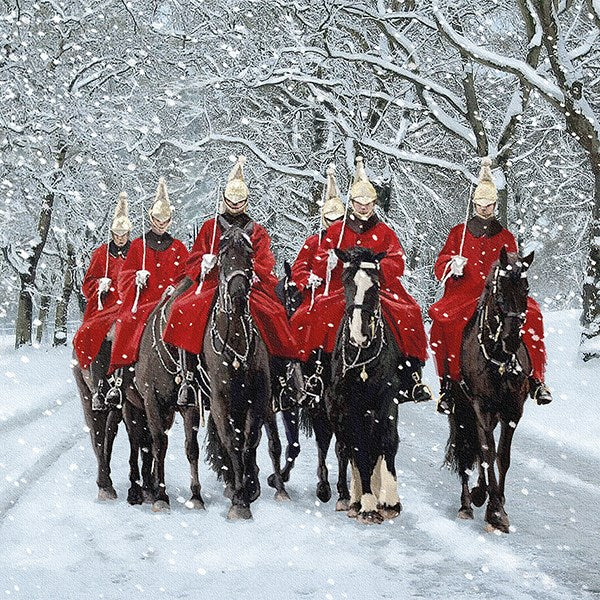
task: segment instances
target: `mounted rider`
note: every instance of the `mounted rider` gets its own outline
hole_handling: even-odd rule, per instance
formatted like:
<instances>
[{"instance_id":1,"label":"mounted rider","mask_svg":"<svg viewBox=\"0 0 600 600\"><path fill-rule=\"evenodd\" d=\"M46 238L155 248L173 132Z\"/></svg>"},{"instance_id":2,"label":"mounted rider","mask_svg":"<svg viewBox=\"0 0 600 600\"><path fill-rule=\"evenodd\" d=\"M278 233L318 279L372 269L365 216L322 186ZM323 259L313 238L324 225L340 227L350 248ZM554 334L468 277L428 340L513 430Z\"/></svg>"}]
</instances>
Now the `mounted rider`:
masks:
<instances>
[{"instance_id":1,"label":"mounted rider","mask_svg":"<svg viewBox=\"0 0 600 600\"><path fill-rule=\"evenodd\" d=\"M231 171L225 188L218 217L207 220L202 226L193 245L185 270L188 278L195 283L175 300L163 332L163 340L181 349L188 354L182 358L182 368L185 375L196 368L196 359L190 360L189 355L201 355L204 335L219 284L217 255L221 236L229 226L251 229L250 238L254 254L253 259L254 274L249 301L251 315L266 345L270 356L295 361L300 357L295 340L291 334L286 314L274 291L277 280L274 274L275 260L270 247L271 240L265 228L253 220L247 213L249 190L244 180L243 168L246 159L241 155Z\"/></svg>"},{"instance_id":2,"label":"mounted rider","mask_svg":"<svg viewBox=\"0 0 600 600\"><path fill-rule=\"evenodd\" d=\"M437 411L448 414L452 409L449 391L453 382L460 382L460 355L464 328L474 313L492 265L498 258L503 246L510 252L517 252L517 243L512 233L502 226L494 214L497 201L497 191L490 168L491 160L484 157L478 182L473 195L474 215L464 224L457 225L450 232L448 238L435 263L434 269L437 279L446 283L443 297L429 308L429 315L433 321L430 333L430 342L435 358L441 389ZM544 341L543 320L539 305L529 296L522 338L532 363L530 382L531 395L540 404L548 404L552 399L550 391L544 383L546 356Z\"/></svg>"},{"instance_id":3,"label":"mounted rider","mask_svg":"<svg viewBox=\"0 0 600 600\"><path fill-rule=\"evenodd\" d=\"M118 283L121 302L112 350L110 372L114 371L113 386L107 395L107 402L116 405L120 405L122 398L121 392L132 379L130 366L137 361L141 337L149 315L167 291L181 281L185 275L185 266L189 253L183 243L169 234L168 230L172 222L173 209L170 202L165 180L160 177L154 201L149 211L150 223L150 230L132 242L125 262L120 273Z\"/></svg>"},{"instance_id":4,"label":"mounted rider","mask_svg":"<svg viewBox=\"0 0 600 600\"><path fill-rule=\"evenodd\" d=\"M318 298L309 323L304 350L310 351L321 348L327 353L333 352L337 333L345 311L345 301L342 274L343 266L339 263L333 249L346 250L355 246L368 248L377 253L386 252L380 263L380 297L383 314L400 350L407 358L408 365L400 365L401 369L407 367L412 371L415 383L410 398L416 401L431 400L431 393L426 385L421 382L421 369L427 357L427 342L419 306L403 287L399 279L404 272L404 252L394 231L377 216L375 209L377 193L366 174L362 157L357 157L355 177L349 195L352 211L343 219L331 225L324 236L313 263L313 275L324 281L323 293ZM298 320L306 318L299 314Z\"/></svg>"},{"instance_id":5,"label":"mounted rider","mask_svg":"<svg viewBox=\"0 0 600 600\"><path fill-rule=\"evenodd\" d=\"M92 254L90 262L82 283L82 291L87 301L82 323L72 340L80 368L94 371L94 367L98 367L98 373L92 373L92 379L98 382L98 389L92 398L92 410L101 410L105 408L104 394L107 384L105 378L104 368L95 361L100 351L102 344L114 327L120 307L117 280L131 244L129 238L132 227L128 214L127 194L123 191L119 195L111 226L111 240L97 248Z\"/></svg>"}]
</instances>

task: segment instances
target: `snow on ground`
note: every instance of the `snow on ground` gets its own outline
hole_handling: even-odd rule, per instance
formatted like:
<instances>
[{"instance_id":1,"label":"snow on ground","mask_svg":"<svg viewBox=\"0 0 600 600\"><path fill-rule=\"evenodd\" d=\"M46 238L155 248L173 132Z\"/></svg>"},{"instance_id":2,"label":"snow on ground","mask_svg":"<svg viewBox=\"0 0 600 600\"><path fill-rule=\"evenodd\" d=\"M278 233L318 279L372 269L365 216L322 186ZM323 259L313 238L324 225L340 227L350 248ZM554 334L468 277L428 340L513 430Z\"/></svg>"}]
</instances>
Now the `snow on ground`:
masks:
<instances>
[{"instance_id":1,"label":"snow on ground","mask_svg":"<svg viewBox=\"0 0 600 600\"><path fill-rule=\"evenodd\" d=\"M433 404L401 406L401 442L397 462L404 513L396 520L379 526L363 526L333 510L334 501L321 505L314 496L316 455L313 439L302 440L302 451L288 487L293 502L277 504L265 480L270 471L265 445L261 443L260 458L263 493L253 505L253 521L229 523L224 519L230 503L221 495L221 486L205 464L200 467L206 512L189 511L184 505L190 490L180 419L173 428L167 466L167 486L173 508L170 513L153 514L148 505L133 508L126 503L128 446L124 428L119 432L113 458L113 479L120 499L106 503L96 501L95 462L69 365L70 350L35 348L13 351L7 338L0 340L0 591L7 597L34 599L207 598L217 599L304 598L308 599L401 598L598 598L600 594L599 552L600 384L598 364L582 364L577 360L578 325L576 312L548 314L549 379L556 401L545 408L530 402L516 433L507 485L507 506L513 530L508 536L483 532L483 509L476 509L475 521L457 521L460 489L456 476L440 468L447 434L447 420L435 413ZM336 468L331 452L330 481L335 484ZM426 373L433 382L431 363Z\"/></svg>"}]
</instances>

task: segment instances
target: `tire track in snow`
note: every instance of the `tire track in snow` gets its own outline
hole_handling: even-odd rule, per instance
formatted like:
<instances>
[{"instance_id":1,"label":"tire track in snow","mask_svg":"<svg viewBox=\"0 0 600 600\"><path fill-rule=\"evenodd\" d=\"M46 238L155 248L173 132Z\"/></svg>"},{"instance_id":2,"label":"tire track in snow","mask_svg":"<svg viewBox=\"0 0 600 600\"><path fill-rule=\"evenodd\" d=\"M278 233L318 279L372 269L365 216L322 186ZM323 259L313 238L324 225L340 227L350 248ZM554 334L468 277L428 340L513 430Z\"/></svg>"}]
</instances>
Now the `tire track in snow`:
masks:
<instances>
[{"instance_id":1,"label":"tire track in snow","mask_svg":"<svg viewBox=\"0 0 600 600\"><path fill-rule=\"evenodd\" d=\"M54 398L42 406L36 406L24 412L20 413L1 422L0 427L0 435L7 434L18 428L25 427L38 421L45 417L53 416L65 406L71 403L73 396L73 392L66 392L58 398Z\"/></svg>"},{"instance_id":2,"label":"tire track in snow","mask_svg":"<svg viewBox=\"0 0 600 600\"><path fill-rule=\"evenodd\" d=\"M7 515L10 509L16 506L21 498L31 489L36 485L41 477L52 468L52 467L64 454L70 450L87 435L80 427L77 428L73 427L69 433L61 438L59 442L55 444L41 455L32 466L23 471L15 481L19 484L14 486L14 490L6 492L0 498L0 527Z\"/></svg>"}]
</instances>

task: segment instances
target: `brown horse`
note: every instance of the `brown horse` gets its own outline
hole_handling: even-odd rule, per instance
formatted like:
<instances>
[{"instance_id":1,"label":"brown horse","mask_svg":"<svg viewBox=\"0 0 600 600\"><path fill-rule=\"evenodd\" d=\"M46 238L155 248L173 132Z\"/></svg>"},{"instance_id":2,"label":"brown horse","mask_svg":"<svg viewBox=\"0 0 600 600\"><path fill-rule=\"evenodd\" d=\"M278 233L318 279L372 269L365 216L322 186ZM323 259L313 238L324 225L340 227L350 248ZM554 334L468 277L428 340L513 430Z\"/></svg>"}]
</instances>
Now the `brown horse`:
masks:
<instances>
[{"instance_id":1,"label":"brown horse","mask_svg":"<svg viewBox=\"0 0 600 600\"><path fill-rule=\"evenodd\" d=\"M454 412L449 415L450 433L446 450L446 463L459 474L462 482L461 506L457 516L464 519L473 519L472 505L482 506L489 495L485 519L489 528L509 533L509 520L505 508L505 479L509 467L512 438L523 412L523 407L529 391L528 376L531 370L531 362L522 340L522 328L526 316L528 289L527 272L533 260L533 253L523 258L502 248L499 259L492 267L475 313L467 325L463 335L461 355L461 385L453 384L450 394L454 402ZM469 491L469 472L478 465L478 485ZM500 435L497 446L493 432L500 423Z\"/></svg>"}]
</instances>

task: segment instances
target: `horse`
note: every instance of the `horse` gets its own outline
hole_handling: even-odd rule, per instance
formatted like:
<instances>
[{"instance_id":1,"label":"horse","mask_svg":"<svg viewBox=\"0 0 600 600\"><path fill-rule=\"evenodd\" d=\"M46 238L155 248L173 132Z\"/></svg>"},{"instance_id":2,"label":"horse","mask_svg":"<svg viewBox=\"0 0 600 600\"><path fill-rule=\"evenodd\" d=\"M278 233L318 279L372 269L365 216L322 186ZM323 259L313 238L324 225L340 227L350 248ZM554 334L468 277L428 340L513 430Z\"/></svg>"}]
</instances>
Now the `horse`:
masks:
<instances>
[{"instance_id":1,"label":"horse","mask_svg":"<svg viewBox=\"0 0 600 600\"><path fill-rule=\"evenodd\" d=\"M322 502L327 503L331 497L331 489L328 479L328 469L326 463L326 458L333 435L325 404L325 393L330 380L330 372L331 362L330 355L320 350L313 352L307 361L301 364L304 382L304 400L301 406L293 406L282 413L287 441L285 466L282 472L283 480L287 482L300 452L299 432L301 428L309 438L314 433L318 451L318 458L316 496ZM289 319L302 303L302 296L295 285L292 285L292 275L290 263L284 261L285 276L280 281L276 290L286 310ZM348 510L347 504L337 504L337 510ZM347 470L347 461L340 470Z\"/></svg>"},{"instance_id":2,"label":"horse","mask_svg":"<svg viewBox=\"0 0 600 600\"><path fill-rule=\"evenodd\" d=\"M205 505L201 493L198 467L200 452L197 436L200 425L200 411L202 404L178 404L181 376L181 367L178 349L162 341L162 332L167 320L168 313L176 297L188 289L194 283L186 278L175 290L167 290L161 300L150 314L140 341L139 358L134 368L134 385L127 388L125 405L136 406L143 409L144 418L130 425L137 428L138 435L150 435L153 463L152 473L153 511L158 512L170 509L170 501L166 490L164 465L168 444L168 432L172 427L176 411L180 413L183 420L185 436L185 453L190 466L191 484L191 498L186 503L187 508L204 511Z\"/></svg>"},{"instance_id":3,"label":"horse","mask_svg":"<svg viewBox=\"0 0 600 600\"><path fill-rule=\"evenodd\" d=\"M219 219L224 232L220 239L218 256L219 278L218 289L203 340L202 360L206 367L210 384L210 413L207 430L207 451L209 464L226 485L225 494L232 502L227 519L251 519L250 505L260 494L256 451L264 424L269 435L269 451L275 472L268 478L269 485L276 488L276 500L289 500L280 469L281 444L278 436L276 420L271 404L271 374L269 357L266 346L252 320L249 299L253 275L252 260L253 252L251 238L253 223L249 223L243 228L230 225L223 219Z\"/></svg>"},{"instance_id":4,"label":"horse","mask_svg":"<svg viewBox=\"0 0 600 600\"><path fill-rule=\"evenodd\" d=\"M102 410L92 410L92 399L94 395L101 393L100 388L109 368L112 342L112 331L110 331L101 346L98 354L88 369L80 369L74 353L73 372L83 409L85 421L90 433L92 445L96 457L98 470L97 475L98 499L102 501L117 499L117 494L112 483L110 466L113 446L120 422L125 418L126 423L134 423L144 419L143 412L133 406L127 408L108 405ZM144 438L128 426L128 436L130 445L129 470L130 487L128 491L127 502L133 505L149 500L151 460L151 455L144 451L145 445ZM140 474L138 459L142 460L142 475L143 487L139 486Z\"/></svg>"},{"instance_id":5,"label":"horse","mask_svg":"<svg viewBox=\"0 0 600 600\"><path fill-rule=\"evenodd\" d=\"M399 404L408 400L410 391L414 384L412 363L399 349L382 313L379 292L379 264L386 252L376 254L368 248L354 247L346 251L335 249L336 255L343 264L342 281L344 289L346 309L338 330L331 362L331 383L326 398L327 410L339 448L341 470L338 483L339 502L342 506L349 502L348 515L365 524L381 523L385 519L392 519L400 514L402 507L398 493L395 460L399 442L397 423ZM346 465L349 459L351 470L351 491L347 488Z\"/></svg>"},{"instance_id":6,"label":"horse","mask_svg":"<svg viewBox=\"0 0 600 600\"><path fill-rule=\"evenodd\" d=\"M450 433L446 448L445 463L459 475L462 485L461 502L458 518L473 519L472 503L479 508L489 498L485 516L486 528L509 533L509 520L505 508L505 479L510 463L511 445L514 433L523 413L523 407L529 391L528 376L531 370L531 362L522 340L522 327L525 321L528 291L527 273L534 257L534 252L522 258L503 247L496 263L492 266L475 312L464 330L461 351L461 384L453 383L450 392L455 408L449 416ZM478 484L469 491L469 474L476 464L478 468ZM500 435L497 446L493 433L500 422Z\"/></svg>"}]
</instances>

